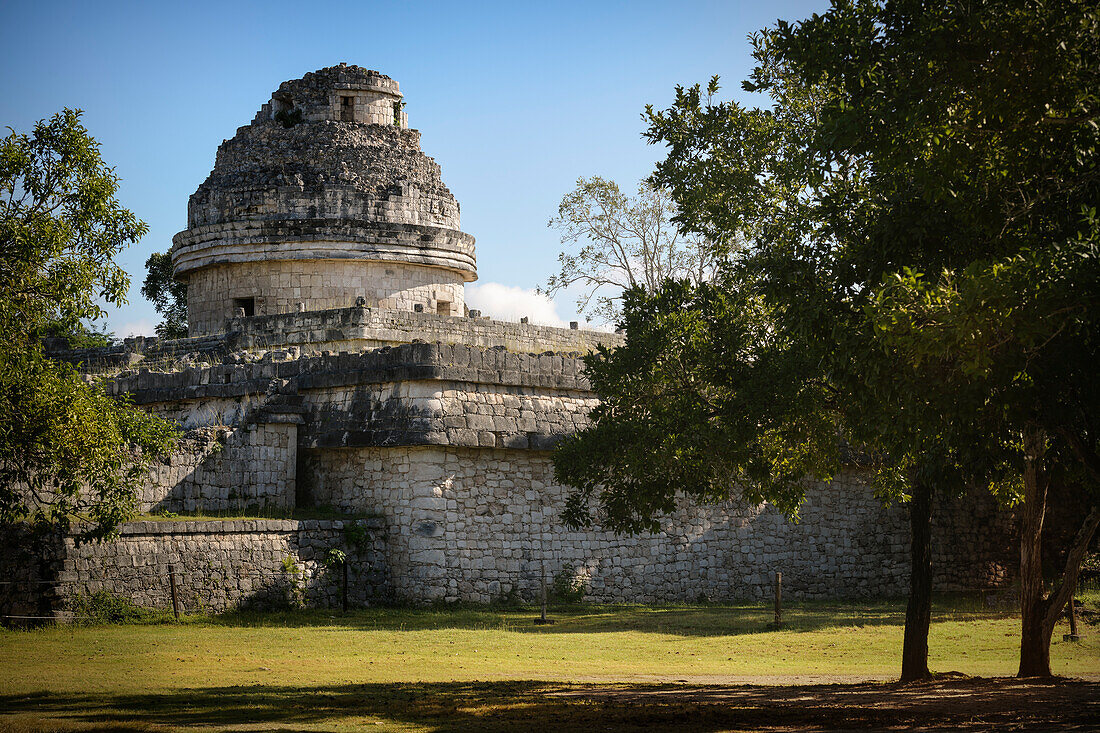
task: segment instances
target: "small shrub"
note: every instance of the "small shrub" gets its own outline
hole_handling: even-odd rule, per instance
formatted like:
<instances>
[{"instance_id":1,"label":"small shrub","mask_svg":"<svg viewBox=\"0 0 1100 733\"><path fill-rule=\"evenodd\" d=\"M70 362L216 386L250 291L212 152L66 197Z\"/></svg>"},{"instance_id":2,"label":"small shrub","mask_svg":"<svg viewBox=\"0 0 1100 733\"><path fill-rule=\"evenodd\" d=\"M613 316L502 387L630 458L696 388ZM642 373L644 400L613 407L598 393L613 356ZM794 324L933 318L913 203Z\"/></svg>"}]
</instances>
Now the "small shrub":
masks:
<instances>
[{"instance_id":1,"label":"small shrub","mask_svg":"<svg viewBox=\"0 0 1100 733\"><path fill-rule=\"evenodd\" d=\"M588 581L586 576L577 573L570 564L565 564L559 572L553 579L550 590L551 597L562 603L580 603L588 591Z\"/></svg>"},{"instance_id":2,"label":"small shrub","mask_svg":"<svg viewBox=\"0 0 1100 733\"><path fill-rule=\"evenodd\" d=\"M290 110L281 110L275 113L274 117L275 121L279 122L284 128L291 128L302 122L302 110L295 108Z\"/></svg>"},{"instance_id":3,"label":"small shrub","mask_svg":"<svg viewBox=\"0 0 1100 733\"><path fill-rule=\"evenodd\" d=\"M74 622L83 625L94 625L147 622L156 618L158 614L151 610L136 605L127 599L105 590L101 590L91 594L82 594L72 598L69 605L74 615Z\"/></svg>"},{"instance_id":4,"label":"small shrub","mask_svg":"<svg viewBox=\"0 0 1100 733\"><path fill-rule=\"evenodd\" d=\"M348 522L344 524L343 532L345 541L349 548L362 552L369 550L372 544L372 537L370 532L363 526L356 522Z\"/></svg>"},{"instance_id":5,"label":"small shrub","mask_svg":"<svg viewBox=\"0 0 1100 733\"><path fill-rule=\"evenodd\" d=\"M282 566L284 571L287 575L288 582L286 590L286 602L288 607L292 609L300 609L305 607L305 592L300 578L302 571L298 564L297 557L293 554L289 554L284 557L282 561Z\"/></svg>"},{"instance_id":6,"label":"small shrub","mask_svg":"<svg viewBox=\"0 0 1100 733\"><path fill-rule=\"evenodd\" d=\"M517 608L525 604L516 587L512 586L507 592L503 592L492 600L493 605L508 608Z\"/></svg>"},{"instance_id":7,"label":"small shrub","mask_svg":"<svg viewBox=\"0 0 1100 733\"><path fill-rule=\"evenodd\" d=\"M337 548L330 548L326 553L322 561L324 567L331 571L336 571L347 562L347 556L345 552Z\"/></svg>"}]
</instances>

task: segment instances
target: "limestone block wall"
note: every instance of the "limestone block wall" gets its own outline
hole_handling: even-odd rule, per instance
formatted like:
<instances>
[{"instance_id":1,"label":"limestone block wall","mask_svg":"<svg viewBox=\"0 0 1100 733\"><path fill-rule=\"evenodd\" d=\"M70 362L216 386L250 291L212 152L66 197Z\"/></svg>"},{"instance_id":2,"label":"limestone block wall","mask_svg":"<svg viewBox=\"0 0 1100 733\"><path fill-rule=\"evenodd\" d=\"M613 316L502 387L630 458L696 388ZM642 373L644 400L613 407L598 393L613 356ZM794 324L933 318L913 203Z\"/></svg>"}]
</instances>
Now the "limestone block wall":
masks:
<instances>
[{"instance_id":1,"label":"limestone block wall","mask_svg":"<svg viewBox=\"0 0 1100 733\"><path fill-rule=\"evenodd\" d=\"M236 319L227 327L234 335L234 347L247 350L298 347L304 353L353 351L405 344L418 340L446 345L463 345L488 349L496 347L522 354L551 351L565 353L589 353L602 344L613 347L622 343L624 337L620 334L501 321L488 318L461 318L440 316L426 308L424 312L362 308L342 308L302 313L286 313L248 319Z\"/></svg>"},{"instance_id":2,"label":"limestone block wall","mask_svg":"<svg viewBox=\"0 0 1100 733\"><path fill-rule=\"evenodd\" d=\"M396 596L420 602L439 599L485 602L513 592L534 600L544 562L549 575L572 572L588 585L587 600L603 602L653 602L765 598L771 593L773 572L783 572L785 593L795 598L876 597L905 595L908 579L908 531L903 507L884 508L857 473L811 490L797 526L768 506L750 507L736 501L701 508L684 501L659 534L623 538L602 530L576 531L564 527L560 513L568 490L555 482L548 451L425 447L305 449L298 481L310 500L346 511L382 511L389 528L387 551ZM989 587L1007 579L1014 555L1004 544L1009 517L978 501L959 514L956 523L936 527L936 581L938 589Z\"/></svg>"},{"instance_id":3,"label":"limestone block wall","mask_svg":"<svg viewBox=\"0 0 1100 733\"><path fill-rule=\"evenodd\" d=\"M195 335L222 331L227 320L236 316L236 299L251 299L257 316L296 312L299 303L306 303L311 311L355 306L359 297L365 298L367 307L411 311L418 305L426 312L443 316L464 315L464 278L459 274L438 268L368 260L286 260L215 265L195 271L190 276L188 290L189 331Z\"/></svg>"},{"instance_id":4,"label":"limestone block wall","mask_svg":"<svg viewBox=\"0 0 1100 733\"><path fill-rule=\"evenodd\" d=\"M383 523L379 519L341 520L264 520L135 522L123 526L116 541L76 545L71 537L53 538L48 549L32 548L27 533L17 531L0 532L0 568L7 571L7 558L46 558L39 566L19 564L34 569L14 585L0 586L0 607L8 613L20 609L38 614L52 611L64 616L74 597L106 590L144 607L171 609L170 567L174 568L182 612L220 612L237 607L336 606L341 603L342 574L325 568L324 555L333 547L348 554L348 605L363 606L390 598ZM48 580L49 585L35 584L33 580Z\"/></svg>"},{"instance_id":5,"label":"limestone block wall","mask_svg":"<svg viewBox=\"0 0 1100 733\"><path fill-rule=\"evenodd\" d=\"M576 390L551 390L544 387L435 380L402 380L349 385L302 392L306 426L299 442L307 447L343 447L363 445L418 444L546 449L552 447L563 436L577 432L588 424L588 413L599 401L589 393Z\"/></svg>"},{"instance_id":6,"label":"limestone block wall","mask_svg":"<svg viewBox=\"0 0 1100 733\"><path fill-rule=\"evenodd\" d=\"M622 343L622 334L501 321L480 317L441 316L436 313L349 307L300 313L291 312L229 320L218 326L219 333L174 340L145 337L128 339L122 344L113 347L53 352L52 356L77 364L86 372L156 367L178 369L180 360L199 361L218 364L243 352L260 353L284 352L280 358L286 360L290 355L351 352L405 344L418 340L486 349L499 348L519 354L554 352L565 354L592 352L601 344L612 347ZM206 383L222 381L236 366L225 365L206 369ZM134 387L145 391L148 386Z\"/></svg>"},{"instance_id":7,"label":"limestone block wall","mask_svg":"<svg viewBox=\"0 0 1100 733\"><path fill-rule=\"evenodd\" d=\"M296 493L297 424L284 422L251 423L233 428L210 428L193 430L181 442L180 450L156 462L150 469L148 477L140 492L138 510L144 513L161 512L263 512L294 509Z\"/></svg>"},{"instance_id":8,"label":"limestone block wall","mask_svg":"<svg viewBox=\"0 0 1100 733\"><path fill-rule=\"evenodd\" d=\"M366 90L338 89L332 93L332 119L341 121L383 125L392 125L404 128L408 128L408 114L395 105L400 101L389 93Z\"/></svg>"}]
</instances>

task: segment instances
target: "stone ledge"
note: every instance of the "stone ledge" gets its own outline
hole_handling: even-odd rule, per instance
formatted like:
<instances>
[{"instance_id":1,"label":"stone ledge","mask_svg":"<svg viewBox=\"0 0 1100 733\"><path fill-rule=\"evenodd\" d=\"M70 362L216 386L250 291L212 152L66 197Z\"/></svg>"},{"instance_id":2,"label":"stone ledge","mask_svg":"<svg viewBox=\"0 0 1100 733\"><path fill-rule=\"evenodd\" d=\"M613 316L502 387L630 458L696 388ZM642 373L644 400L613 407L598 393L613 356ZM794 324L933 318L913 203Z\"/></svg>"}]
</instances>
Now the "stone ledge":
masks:
<instances>
[{"instance_id":1,"label":"stone ledge","mask_svg":"<svg viewBox=\"0 0 1100 733\"><path fill-rule=\"evenodd\" d=\"M436 266L457 272L468 282L476 278L472 236L460 231L431 225L347 220L317 220L283 219L245 221L203 225L176 234L171 252L175 273L179 276L196 269L218 264L279 260L370 259Z\"/></svg>"},{"instance_id":2,"label":"stone ledge","mask_svg":"<svg viewBox=\"0 0 1100 733\"><path fill-rule=\"evenodd\" d=\"M379 516L360 519L338 519L328 520L306 519L299 520L287 519L226 519L188 520L166 519L162 521L148 520L129 522L119 527L119 534L123 536L148 535L246 534L263 533L287 533L304 531L339 530L348 525L357 524L371 530L385 530L385 520Z\"/></svg>"},{"instance_id":3,"label":"stone ledge","mask_svg":"<svg viewBox=\"0 0 1100 733\"><path fill-rule=\"evenodd\" d=\"M303 391L364 384L417 381L439 381L548 389L556 391L591 392L581 357L550 352L542 354L515 354L498 347L486 349L461 345L415 343L362 352L303 357L283 362L268 361L237 365L222 365L171 372L144 371L119 377L106 383L105 388L112 395L130 393L137 405L186 400L241 397L269 392L274 380L297 380L292 390Z\"/></svg>"}]
</instances>

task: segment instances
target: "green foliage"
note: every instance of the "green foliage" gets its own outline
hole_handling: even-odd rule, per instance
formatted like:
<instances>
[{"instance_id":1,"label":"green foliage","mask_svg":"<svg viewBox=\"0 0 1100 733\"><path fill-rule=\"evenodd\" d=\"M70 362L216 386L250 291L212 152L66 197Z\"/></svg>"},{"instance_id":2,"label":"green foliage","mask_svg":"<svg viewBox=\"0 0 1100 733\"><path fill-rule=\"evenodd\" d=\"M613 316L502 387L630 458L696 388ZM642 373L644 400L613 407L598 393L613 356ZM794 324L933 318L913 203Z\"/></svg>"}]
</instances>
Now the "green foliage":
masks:
<instances>
[{"instance_id":1,"label":"green foliage","mask_svg":"<svg viewBox=\"0 0 1100 733\"><path fill-rule=\"evenodd\" d=\"M187 317L187 283L174 278L171 258L168 253L153 253L146 261L147 274L141 289L142 296L151 301L159 314L164 318L156 327L156 332L159 337L169 339L185 338L188 334Z\"/></svg>"},{"instance_id":2,"label":"green foliage","mask_svg":"<svg viewBox=\"0 0 1100 733\"><path fill-rule=\"evenodd\" d=\"M113 198L119 184L112 170L100 161L98 146L79 123L79 113L68 109L47 121L37 123L32 136L13 132L0 144L0 326L5 338L0 347L0 522L28 521L67 528L73 518L85 519L83 538L104 537L135 511L135 490L144 478L150 457L168 451L176 439L175 427L122 401L109 398L101 387L82 378L71 366L44 357L41 336L85 329L81 321L102 315L100 303L123 304L130 280L112 259L124 246L137 241L147 228Z\"/></svg>"},{"instance_id":3,"label":"green foliage","mask_svg":"<svg viewBox=\"0 0 1100 733\"><path fill-rule=\"evenodd\" d=\"M343 529L343 536L348 547L360 553L367 551L372 547L373 541L372 535L367 528L356 522L352 521L345 521Z\"/></svg>"},{"instance_id":4,"label":"green foliage","mask_svg":"<svg viewBox=\"0 0 1100 733\"><path fill-rule=\"evenodd\" d=\"M796 24L781 22L753 37L757 66L744 88L768 96L768 106L754 110L712 100L720 86L678 88L672 108L649 113L649 139L669 147L652 180L672 192L681 225L719 242L746 241L734 283L752 288L773 315L774 336L804 355L804 379L821 381L845 440L875 472L881 494L903 498L916 487L950 493L986 486L1011 504L1026 494L1025 547L1037 547L1046 483L1053 475L1078 488L1084 523L1073 547L1080 549L1100 520L1100 457L1094 420L1098 405L1097 252L1100 236L1094 212L1100 193L1100 11L1094 2L1029 0L926 3L836 2L827 12ZM1023 575L1028 598L1042 593L1036 553L1026 552ZM1064 585L1041 610L1046 638L1066 593ZM1032 629L1032 601L1024 600L1024 630ZM689 361L683 368L704 374L707 367Z\"/></svg>"},{"instance_id":5,"label":"green foliage","mask_svg":"<svg viewBox=\"0 0 1100 733\"><path fill-rule=\"evenodd\" d=\"M553 599L562 603L571 604L579 603L583 600L589 589L587 578L578 574L571 564L564 564L561 569L554 577L551 584L550 594Z\"/></svg>"},{"instance_id":6,"label":"green foliage","mask_svg":"<svg viewBox=\"0 0 1100 733\"><path fill-rule=\"evenodd\" d=\"M88 626L127 623L139 623L148 622L162 615L152 610L138 606L127 599L105 590L101 590L91 594L81 594L71 599L69 605L74 617L74 623Z\"/></svg>"},{"instance_id":7,"label":"green foliage","mask_svg":"<svg viewBox=\"0 0 1100 733\"><path fill-rule=\"evenodd\" d=\"M151 457L170 451L178 435L173 425L130 405L126 400L108 397L99 385L86 383L71 366L47 359L39 349L14 350L0 349L0 522L26 521L68 527L74 517L88 521L80 526L86 539L105 537L120 523L132 516L136 508L136 490L144 480Z\"/></svg>"},{"instance_id":8,"label":"green foliage","mask_svg":"<svg viewBox=\"0 0 1100 733\"><path fill-rule=\"evenodd\" d=\"M655 294L630 289L624 299L625 345L612 351L605 348L586 358L586 374L603 401L593 409L591 426L564 440L553 457L557 479L578 489L567 501L565 519L572 525L588 525L596 508L602 525L620 532L657 531L659 514L673 511L677 492L705 501L724 501L741 497L753 503L768 500L794 518L808 480L831 477L839 460L836 422L821 381L800 379L814 366L803 361L802 352L774 336L773 318L758 298L730 282L696 285L671 281Z\"/></svg>"},{"instance_id":9,"label":"green foliage","mask_svg":"<svg viewBox=\"0 0 1100 733\"><path fill-rule=\"evenodd\" d=\"M711 278L716 264L716 249L702 237L681 232L672 221L677 209L668 192L643 181L634 196L625 195L614 181L595 176L578 179L575 189L563 197L556 215L548 225L561 231L561 243L576 246L559 254L560 272L551 276L540 291L550 296L572 286L579 286L581 290L577 303L578 310L591 320L609 323L618 319L623 291L637 286L655 290L665 279L687 279L699 283Z\"/></svg>"},{"instance_id":10,"label":"green foliage","mask_svg":"<svg viewBox=\"0 0 1100 733\"><path fill-rule=\"evenodd\" d=\"M21 346L43 334L51 324L70 325L82 319L96 319L105 313L99 302L115 305L124 304L130 278L112 259L124 247L139 240L148 228L114 198L119 183L116 174L101 161L98 146L79 122L80 112L67 109L48 120L36 124L32 135L11 132L0 144L0 300L0 323L8 342L15 340Z\"/></svg>"},{"instance_id":11,"label":"green foliage","mask_svg":"<svg viewBox=\"0 0 1100 733\"><path fill-rule=\"evenodd\" d=\"M322 560L324 567L331 571L335 571L347 563L347 556L345 552L337 548L330 548L326 553Z\"/></svg>"},{"instance_id":12,"label":"green foliage","mask_svg":"<svg viewBox=\"0 0 1100 733\"><path fill-rule=\"evenodd\" d=\"M55 331L55 335L64 337L68 343L69 348L74 349L99 348L113 346L119 342L112 332L102 331L78 321L72 325L68 332L59 333Z\"/></svg>"},{"instance_id":13,"label":"green foliage","mask_svg":"<svg viewBox=\"0 0 1100 733\"><path fill-rule=\"evenodd\" d=\"M302 569L299 565L297 555L289 554L282 559L282 568L287 577L286 596L286 602L289 608L300 609L305 607L305 594L303 586Z\"/></svg>"}]
</instances>

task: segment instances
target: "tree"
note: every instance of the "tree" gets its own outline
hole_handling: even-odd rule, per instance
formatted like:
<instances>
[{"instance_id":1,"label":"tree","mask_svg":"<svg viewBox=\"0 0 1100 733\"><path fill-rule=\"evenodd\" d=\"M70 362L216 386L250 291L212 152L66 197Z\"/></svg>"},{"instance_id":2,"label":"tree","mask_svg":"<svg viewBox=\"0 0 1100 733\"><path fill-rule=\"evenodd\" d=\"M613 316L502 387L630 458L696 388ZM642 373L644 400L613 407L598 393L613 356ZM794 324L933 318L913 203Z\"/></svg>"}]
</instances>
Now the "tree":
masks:
<instances>
[{"instance_id":1,"label":"tree","mask_svg":"<svg viewBox=\"0 0 1100 733\"><path fill-rule=\"evenodd\" d=\"M618 316L623 291L640 285L654 291L664 280L685 278L697 283L707 280L714 271L716 250L696 235L683 233L671 220L677 211L667 191L642 182L633 198L624 194L615 182L595 176L590 178L579 178L575 189L563 197L556 216L549 221L549 226L560 230L562 244L581 244L576 250L559 254L560 269L540 291L550 296L577 284L583 289L577 301L578 310L590 320L612 323Z\"/></svg>"},{"instance_id":2,"label":"tree","mask_svg":"<svg viewBox=\"0 0 1100 733\"><path fill-rule=\"evenodd\" d=\"M845 2L796 26L783 23L754 37L757 65L745 89L769 95L769 107L754 110L711 100L719 87L679 89L669 110L650 113L649 139L669 147L652 180L672 193L679 225L719 243L740 240L747 244L729 284L750 288L770 315L768 338L788 346L790 378L821 385L820 409L835 411L838 435L865 457L882 496L908 499L912 529L913 570L902 660L902 680L926 677L931 578L930 523L933 492L955 493L987 486L1009 503L1023 494L1027 529L1022 540L1024 599L1021 674L1048 674L1045 649L1074 571L1069 568L1096 522L1088 507L1058 591L1043 601L1035 538L1041 527L1045 475L1053 471L1082 483L1081 496L1096 496L1089 471L1096 444L1086 416L1094 414L1095 300L1088 251L1097 241L1087 206L1096 200L1096 9L1082 3L1056 7L1040 3L939 4ZM975 277L970 296L955 303L941 330L930 329L935 303L920 272L943 273L944 282ZM775 448L775 431L725 432L735 452L758 450L798 456L797 443ZM684 359L678 367L698 378L694 388L710 395L727 385L710 365ZM661 455L679 460L672 449L618 466L632 478L644 477ZM630 438L630 411L595 412L594 436L602 420L623 421L616 434ZM630 487L618 499L646 511L660 503ZM981 299L982 282L999 282L996 308ZM755 414L730 399L726 424ZM741 354L737 341L708 351L723 358ZM1038 319L1043 328L1022 328L1004 313ZM1051 281L1050 297L1034 298L1026 287ZM1028 276L1006 276L1016 262L1035 262ZM576 457L588 433L566 447ZM1072 254L1060 265L1050 258L1054 250ZM663 385L668 374L641 370ZM772 460L767 479L787 464ZM825 454L808 465L828 466ZM682 426L669 435L690 435Z\"/></svg>"},{"instance_id":3,"label":"tree","mask_svg":"<svg viewBox=\"0 0 1100 733\"><path fill-rule=\"evenodd\" d=\"M187 315L187 283L174 278L170 253L152 253L146 262L147 274L141 289L142 296L151 301L159 314L164 318L155 328L158 337L169 339L186 338L188 334Z\"/></svg>"},{"instance_id":4,"label":"tree","mask_svg":"<svg viewBox=\"0 0 1100 733\"><path fill-rule=\"evenodd\" d=\"M136 486L144 479L149 458L170 448L176 431L171 425L124 402L109 399L100 386L86 381L71 366L45 358L41 338L51 332L71 332L85 320L95 320L104 313L99 303L123 304L130 281L113 256L145 234L146 226L115 200L118 178L101 160L97 144L79 122L80 112L68 110L36 124L32 135L11 132L0 145L0 327L6 336L0 347L0 522L28 521L67 529L73 519L87 520L82 533L85 538L104 537L134 511Z\"/></svg>"},{"instance_id":5,"label":"tree","mask_svg":"<svg viewBox=\"0 0 1100 733\"><path fill-rule=\"evenodd\" d=\"M567 500L565 518L570 525L590 525L595 504L603 526L618 532L657 531L659 514L673 511L677 493L703 501L725 501L738 495L753 505L768 500L790 517L796 517L809 481L831 479L839 462L838 429L824 383L800 378L813 370L791 343L775 336L773 315L748 288L728 282L692 284L686 281L667 281L655 293L639 287L625 291L622 324L627 335L624 345L611 351L602 345L597 353L585 358L586 375L602 401L590 412L591 426L565 439L553 455L556 479L577 489Z\"/></svg>"},{"instance_id":6,"label":"tree","mask_svg":"<svg viewBox=\"0 0 1100 733\"><path fill-rule=\"evenodd\" d=\"M816 148L835 152L837 161L858 154L873 159L876 172L894 171L895 193L862 216L875 237L868 244L882 247L887 237L904 242L905 255L884 269L870 311L880 342L915 369L935 371L950 383L957 407L984 408L966 412L943 405L952 423L971 423L985 453L998 453L1022 481L1021 582L1022 626L1020 676L1050 676L1049 644L1054 625L1072 591L1081 555L1100 520L1100 478L1092 416L1096 414L1096 249L1100 238L1094 210L1100 194L1100 9L1092 2L1015 1L924 5L916 2L840 4L796 27L779 26L776 46L805 79L831 83L837 103L825 111ZM1059 474L1079 486L1082 523L1050 595L1044 589L1040 548L1050 475Z\"/></svg>"}]
</instances>

